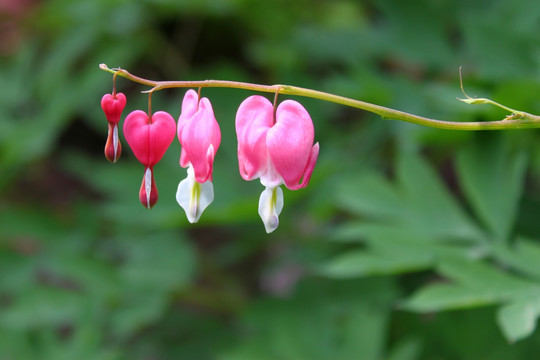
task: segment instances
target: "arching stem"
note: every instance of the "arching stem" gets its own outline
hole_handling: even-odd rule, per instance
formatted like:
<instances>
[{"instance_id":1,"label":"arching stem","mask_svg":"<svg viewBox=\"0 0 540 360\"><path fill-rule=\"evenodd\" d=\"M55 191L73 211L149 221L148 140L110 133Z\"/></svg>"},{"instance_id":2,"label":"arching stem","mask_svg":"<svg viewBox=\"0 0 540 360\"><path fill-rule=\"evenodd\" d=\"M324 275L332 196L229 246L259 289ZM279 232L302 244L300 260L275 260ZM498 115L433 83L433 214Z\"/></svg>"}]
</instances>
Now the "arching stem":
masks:
<instances>
[{"instance_id":1,"label":"arching stem","mask_svg":"<svg viewBox=\"0 0 540 360\"><path fill-rule=\"evenodd\" d=\"M360 109L380 115L384 119L393 119L435 128L453 130L484 130L515 129L536 128L540 127L540 116L511 109L487 99L477 99L469 98L461 100L471 104L480 104L487 103L504 108L512 113L503 120L480 122L464 122L448 121L433 119L378 105L333 94L310 89L287 85L264 85L242 82L219 80L187 81L153 81L136 76L123 69L117 68L110 69L104 64L100 64L100 69L104 70L140 84L153 87L149 90L143 92L152 92L169 88L198 88L211 87L232 88L271 93L306 97L318 99Z\"/></svg>"}]
</instances>

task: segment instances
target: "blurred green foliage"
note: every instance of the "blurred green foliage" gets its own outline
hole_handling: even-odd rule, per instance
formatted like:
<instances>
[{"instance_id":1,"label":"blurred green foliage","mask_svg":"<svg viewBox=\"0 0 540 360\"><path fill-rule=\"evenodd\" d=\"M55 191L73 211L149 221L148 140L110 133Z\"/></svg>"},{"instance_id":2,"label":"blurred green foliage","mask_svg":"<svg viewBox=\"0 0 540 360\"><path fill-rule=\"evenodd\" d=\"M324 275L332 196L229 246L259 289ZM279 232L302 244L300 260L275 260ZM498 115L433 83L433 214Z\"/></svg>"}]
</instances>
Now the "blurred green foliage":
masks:
<instances>
[{"instance_id":1,"label":"blurred green foliage","mask_svg":"<svg viewBox=\"0 0 540 360\"><path fill-rule=\"evenodd\" d=\"M47 0L0 3L0 299L0 360L124 359L323 360L530 359L540 348L540 336L535 329L540 310L540 148L535 130L477 133L437 130L378 118L370 114L310 99L299 99L312 115L322 151L309 188L294 192L287 191L279 230L267 236L256 210L261 184L243 182L237 172L234 115L239 103L251 93L243 90L207 89L224 136L214 167L215 201L196 226L188 223L173 196L186 171L178 166L180 147L176 141L154 171L161 198L152 212L140 206L137 196L143 172L125 143L121 161L113 166L103 158L107 126L98 101L111 87L111 75L98 69L98 63L124 67L133 73L156 80L219 79L296 85L335 93L426 116L457 121L496 120L506 116L498 109L460 103L458 67L463 65L466 91L530 113L540 113L540 9L535 1L366 0L272 1L228 0L143 0ZM166 90L153 95L153 108L179 115L182 90ZM146 106L145 88L119 78L118 87L129 97L126 112Z\"/></svg>"}]
</instances>

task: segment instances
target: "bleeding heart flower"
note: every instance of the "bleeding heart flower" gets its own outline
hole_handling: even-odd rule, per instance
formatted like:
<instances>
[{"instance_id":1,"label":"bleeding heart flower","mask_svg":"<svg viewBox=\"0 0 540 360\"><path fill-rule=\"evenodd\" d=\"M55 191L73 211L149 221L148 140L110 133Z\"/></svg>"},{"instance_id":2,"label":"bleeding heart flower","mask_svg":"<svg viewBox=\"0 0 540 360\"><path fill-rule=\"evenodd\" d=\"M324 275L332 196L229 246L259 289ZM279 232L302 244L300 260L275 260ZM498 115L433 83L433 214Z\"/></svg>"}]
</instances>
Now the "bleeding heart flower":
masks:
<instances>
[{"instance_id":1,"label":"bleeding heart flower","mask_svg":"<svg viewBox=\"0 0 540 360\"><path fill-rule=\"evenodd\" d=\"M122 93L115 93L111 94L105 94L101 100L101 106L106 116L108 123L108 136L104 151L106 158L111 162L116 162L119 158L122 150L118 135L118 124L120 120L121 114L126 104L126 96Z\"/></svg>"},{"instance_id":2,"label":"bleeding heart flower","mask_svg":"<svg viewBox=\"0 0 540 360\"><path fill-rule=\"evenodd\" d=\"M291 190L307 187L319 153L319 143L313 145L314 137L314 128L311 118L305 108L294 100L283 101L277 108L275 112L272 103L264 97L255 95L244 100L237 111L236 120L236 128L238 143L238 157L240 174L246 180L260 179L261 183L266 187L259 200L259 213L264 223L266 231L270 233L276 229L279 223L279 215L283 206L283 192L279 186L283 184Z\"/></svg>"},{"instance_id":3,"label":"bleeding heart flower","mask_svg":"<svg viewBox=\"0 0 540 360\"><path fill-rule=\"evenodd\" d=\"M178 121L177 133L182 149L180 159L180 165L187 168L188 177L179 183L176 196L177 201L184 210L188 219L192 223L197 222L205 208L213 201L214 197L212 178L213 165L214 157L219 147L221 139L220 129L215 117L210 101L206 98L199 99L199 95L193 90L188 90L183 98L181 114Z\"/></svg>"},{"instance_id":4,"label":"bleeding heart flower","mask_svg":"<svg viewBox=\"0 0 540 360\"><path fill-rule=\"evenodd\" d=\"M125 119L123 129L125 137L135 156L145 167L145 173L139 194L139 198L142 204L149 209L153 207L158 199L158 194L153 175L153 167L159 162L174 139L176 126L175 122L172 116L166 112L159 111L150 116L145 111L137 110L130 113Z\"/></svg>"}]
</instances>

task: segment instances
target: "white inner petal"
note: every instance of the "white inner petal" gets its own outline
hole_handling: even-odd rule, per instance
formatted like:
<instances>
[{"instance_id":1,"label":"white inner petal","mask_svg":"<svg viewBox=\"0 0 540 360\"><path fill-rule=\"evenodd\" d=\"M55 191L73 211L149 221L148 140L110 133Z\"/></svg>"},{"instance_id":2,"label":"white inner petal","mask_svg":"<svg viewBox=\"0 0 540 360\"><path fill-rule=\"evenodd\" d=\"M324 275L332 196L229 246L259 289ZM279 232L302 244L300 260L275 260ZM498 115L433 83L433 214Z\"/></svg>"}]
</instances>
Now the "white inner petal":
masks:
<instances>
[{"instance_id":1,"label":"white inner petal","mask_svg":"<svg viewBox=\"0 0 540 360\"><path fill-rule=\"evenodd\" d=\"M264 173L260 175L260 181L262 185L268 188L273 188L277 187L282 184L283 184L283 179L275 169L272 162L271 163L270 157L268 157L267 162L266 169Z\"/></svg>"},{"instance_id":2,"label":"white inner petal","mask_svg":"<svg viewBox=\"0 0 540 360\"><path fill-rule=\"evenodd\" d=\"M114 155L114 159L116 160L118 156L117 154L119 138L118 137L118 126L119 125L115 124L113 130L113 137Z\"/></svg>"},{"instance_id":3,"label":"white inner petal","mask_svg":"<svg viewBox=\"0 0 540 360\"><path fill-rule=\"evenodd\" d=\"M145 184L145 188L147 204L147 208L149 209L151 208L150 204L150 200L152 183L152 170L151 172L150 168L146 168L144 179Z\"/></svg>"},{"instance_id":4,"label":"white inner petal","mask_svg":"<svg viewBox=\"0 0 540 360\"><path fill-rule=\"evenodd\" d=\"M283 190L279 187L267 187L261 194L259 201L259 207L258 211L261 218L265 226L266 233L271 233L278 227L279 223L279 215L283 208Z\"/></svg>"},{"instance_id":5,"label":"white inner petal","mask_svg":"<svg viewBox=\"0 0 540 360\"><path fill-rule=\"evenodd\" d=\"M190 165L187 170L188 176L179 183L176 195L176 199L179 205L183 208L190 223L196 223L199 219L203 212L214 199L213 185L211 181L207 181L203 183L198 183L195 179L193 170Z\"/></svg>"}]
</instances>

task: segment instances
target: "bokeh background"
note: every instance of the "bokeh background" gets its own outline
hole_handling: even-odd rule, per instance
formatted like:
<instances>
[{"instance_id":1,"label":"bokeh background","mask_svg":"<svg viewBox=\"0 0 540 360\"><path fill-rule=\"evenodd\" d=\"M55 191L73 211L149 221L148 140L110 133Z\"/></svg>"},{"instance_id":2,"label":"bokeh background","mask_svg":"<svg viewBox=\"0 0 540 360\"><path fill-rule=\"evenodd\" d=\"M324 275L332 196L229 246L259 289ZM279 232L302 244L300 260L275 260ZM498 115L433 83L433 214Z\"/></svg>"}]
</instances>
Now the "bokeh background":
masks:
<instances>
[{"instance_id":1,"label":"bokeh background","mask_svg":"<svg viewBox=\"0 0 540 360\"><path fill-rule=\"evenodd\" d=\"M540 150L538 130L518 130L475 133L432 129L380 118L376 115L316 100L298 98L311 114L322 150L309 187L298 191L285 191L285 205L278 230L267 236L256 210L261 183L243 181L238 174L234 117L239 103L253 92L230 89L204 89L203 94L211 99L223 136L214 169L215 200L195 226L188 223L173 194L186 171L177 165L181 147L176 140L154 171L161 199L151 212L139 204L138 193L143 171L122 137L124 151L119 162L111 165L102 155L108 126L99 104L102 95L112 90L112 75L98 69L100 63L126 68L134 74L157 80L224 79L269 84L289 84L331 92L430 117L455 121L499 120L508 115L497 108L460 104L458 67L462 66L465 87L470 96L487 97L524 111L540 114L540 8L536 0L417 0L297 0L252 1L248 0L0 0L0 360L87 360L221 359L226 360L373 360L535 359L540 349L540 334L534 329L540 309ZM184 90L171 88L153 95L153 107L178 117ZM126 111L146 108L145 87L119 78L117 88L128 96Z\"/></svg>"}]
</instances>

